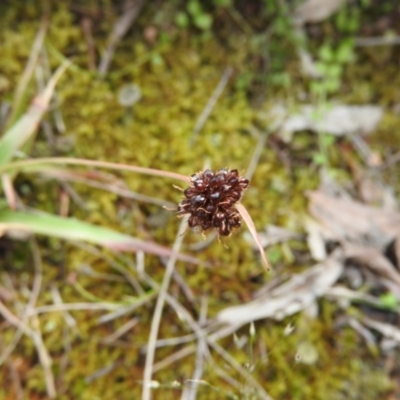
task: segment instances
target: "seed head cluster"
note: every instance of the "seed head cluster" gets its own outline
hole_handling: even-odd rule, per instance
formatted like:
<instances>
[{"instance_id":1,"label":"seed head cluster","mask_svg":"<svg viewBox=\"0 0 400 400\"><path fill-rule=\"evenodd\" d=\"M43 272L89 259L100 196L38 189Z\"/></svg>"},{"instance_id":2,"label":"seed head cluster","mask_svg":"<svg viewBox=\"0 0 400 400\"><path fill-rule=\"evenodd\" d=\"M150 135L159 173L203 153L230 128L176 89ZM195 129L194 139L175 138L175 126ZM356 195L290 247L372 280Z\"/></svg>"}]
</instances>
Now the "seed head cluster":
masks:
<instances>
[{"instance_id":1,"label":"seed head cluster","mask_svg":"<svg viewBox=\"0 0 400 400\"><path fill-rule=\"evenodd\" d=\"M240 215L234 205L240 200L245 190L248 186L249 182L245 177L239 177L238 170L233 170L221 169L215 172L208 169L195 174L190 177L191 185L183 191L185 198L178 204L177 214L180 216L187 214L191 214L188 221L189 227L200 227L204 230L214 227L220 236L229 236L233 228L237 228L241 226L241 222Z\"/></svg>"}]
</instances>

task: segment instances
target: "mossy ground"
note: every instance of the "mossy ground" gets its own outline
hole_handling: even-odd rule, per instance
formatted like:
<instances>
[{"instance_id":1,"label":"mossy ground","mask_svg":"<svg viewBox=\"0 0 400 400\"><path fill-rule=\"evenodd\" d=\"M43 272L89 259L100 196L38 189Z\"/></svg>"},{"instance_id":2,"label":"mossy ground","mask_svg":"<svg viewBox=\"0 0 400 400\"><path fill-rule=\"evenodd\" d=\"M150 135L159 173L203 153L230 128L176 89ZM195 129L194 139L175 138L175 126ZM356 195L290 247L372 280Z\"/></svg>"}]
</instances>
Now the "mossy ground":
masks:
<instances>
[{"instance_id":1,"label":"mossy ground","mask_svg":"<svg viewBox=\"0 0 400 400\"><path fill-rule=\"evenodd\" d=\"M213 168L232 167L245 171L258 140L251 134L253 125L262 130L269 128L263 116L278 97L295 103L296 95L304 89L303 84L277 89L271 86L264 102L256 107L251 104L252 84L260 75L253 61L257 61L256 47L239 28L229 35L230 24L207 34L172 27L174 7L166 3L156 11L151 6L118 46L109 73L102 81L88 67L87 43L79 24L80 15L71 1L53 3L49 10L51 21L46 38L46 52L52 69L59 64L61 54L73 60L75 68L70 68L57 86L60 108L66 127L65 133L55 133L57 155L104 160L169 170L190 175L208 164ZM391 387L378 355L370 353L353 329L334 326L335 306L323 301L320 318L309 321L301 314L281 323L262 321L256 324L256 335L252 344L238 350L232 337L222 340L222 346L241 364L254 364L252 373L275 399L382 399ZM140 399L144 359L141 349L148 339L155 297L132 313L104 324L98 324L99 312L72 311L76 329L69 327L61 313L42 314L38 319L45 343L53 360L53 368L60 399ZM290 175L269 145L264 149L243 202L260 230L268 223L301 230L301 219L306 209L305 191L318 186L318 166L311 162L317 148L315 135L300 133L284 151L293 164ZM90 294L106 301L121 302L138 295L114 268L110 259L127 269L136 262L132 255L119 256L79 247L51 239L40 239L44 278L38 305L51 303L50 286L58 287L64 302L90 301ZM246 301L269 278L241 233L237 233L223 244L216 242L194 255L212 267L177 264L177 271L196 297L193 305L183 295L177 283L173 282L170 289L189 310L198 309L199 299L206 296L210 318L226 306ZM124 199L112 194L77 184L73 188L84 201L85 209L72 202L70 213L75 217L168 246L172 245L179 225L173 213L155 206ZM11 101L29 54L46 2L33 1L3 3L1 21L0 91L3 102ZM400 103L400 72L392 63L366 51L359 54L360 59L346 69L340 95L342 101L350 103L377 103L390 107ZM19 376L24 398L45 398L45 386L42 369L31 341L24 337L0 371L0 399L16 399L15 374ZM27 300L23 288L31 286L33 267L28 245L3 239L0 273L12 280L20 304ZM59 183L19 177L17 188L29 206L57 213ZM153 375L161 387L153 392L156 399L178 398L182 390L170 387L174 381L182 382L192 376L195 356L190 355ZM276 273L299 271L311 263L303 242L273 246L269 251ZM120 176L133 191L177 203L181 196L169 181L121 172ZM220 378L211 363L206 366L203 379L211 385L199 388L198 399L253 398L251 389L244 381L241 390L232 387ZM194 144L190 142L195 123L227 65L234 67L233 76ZM371 144L383 154L392 146L399 120L392 114L387 114L378 132L371 137ZM106 3L94 31L98 55L104 49L116 15L110 1ZM189 334L190 330L169 307L165 307L159 337L166 338ZM143 97L131 110L118 104L118 90L129 82L139 85ZM296 363L295 356L300 342L312 343L319 355L314 365ZM145 256L146 272L160 283L165 269L158 258ZM137 325L120 339L105 345L103 339L134 317L138 319ZM328 150L332 168L345 177L344 165L337 148L333 146ZM42 130L32 149L33 156L51 154ZM143 39L143 30L149 24L165 30L153 44ZM1 322L1 348L10 342L14 331ZM200 235L188 232L183 252L190 253L189 245L202 240ZM298 76L296 60L288 55L286 70L293 77ZM177 349L164 348L157 351L157 361L165 358ZM237 380L242 381L216 354L215 361ZM36 90L34 80L27 90L25 105ZM82 273L84 265L101 274L94 276ZM291 335L283 334L288 323L297 327ZM236 335L248 335L248 327L244 327ZM285 41L282 52L291 47ZM51 112L46 119L52 123Z\"/></svg>"}]
</instances>

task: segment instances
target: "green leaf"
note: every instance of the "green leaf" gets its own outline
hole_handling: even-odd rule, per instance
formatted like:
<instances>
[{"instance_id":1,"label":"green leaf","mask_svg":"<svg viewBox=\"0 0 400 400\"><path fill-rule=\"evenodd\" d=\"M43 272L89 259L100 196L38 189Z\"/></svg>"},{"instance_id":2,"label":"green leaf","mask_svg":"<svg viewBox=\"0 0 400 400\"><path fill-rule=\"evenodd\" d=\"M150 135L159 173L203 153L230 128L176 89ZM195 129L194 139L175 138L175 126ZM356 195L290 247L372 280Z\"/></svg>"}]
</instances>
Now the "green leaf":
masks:
<instances>
[{"instance_id":1,"label":"green leaf","mask_svg":"<svg viewBox=\"0 0 400 400\"><path fill-rule=\"evenodd\" d=\"M315 153L313 156L313 162L318 165L326 165L327 163L327 159L325 155L321 153Z\"/></svg>"},{"instance_id":2,"label":"green leaf","mask_svg":"<svg viewBox=\"0 0 400 400\"><path fill-rule=\"evenodd\" d=\"M329 68L329 64L323 63L325 62L317 62L316 61L315 66L318 72L320 72L323 76L326 75Z\"/></svg>"},{"instance_id":3,"label":"green leaf","mask_svg":"<svg viewBox=\"0 0 400 400\"><path fill-rule=\"evenodd\" d=\"M277 246L275 246L270 248L269 248L267 252L267 257L269 261L273 264L275 264L281 261L283 257L281 249Z\"/></svg>"},{"instance_id":4,"label":"green leaf","mask_svg":"<svg viewBox=\"0 0 400 400\"><path fill-rule=\"evenodd\" d=\"M178 27L183 28L187 28L189 25L189 19L188 15L184 12L178 12L175 18L175 22Z\"/></svg>"},{"instance_id":5,"label":"green leaf","mask_svg":"<svg viewBox=\"0 0 400 400\"><path fill-rule=\"evenodd\" d=\"M12 231L21 231L50 236L73 241L85 241L100 245L116 251L128 251L135 252L139 250L149 253L161 256L171 256L171 250L167 248L151 242L146 242L128 235L123 234L113 230L94 225L78 220L71 218L66 218L42 212L31 212L13 211L6 209L0 209L0 235ZM191 262L198 263L198 260L189 256L181 255L177 258Z\"/></svg>"},{"instance_id":6,"label":"green leaf","mask_svg":"<svg viewBox=\"0 0 400 400\"><path fill-rule=\"evenodd\" d=\"M213 20L211 15L207 14L204 13L204 14L197 15L194 19L194 25L198 28L204 30L209 30L212 24Z\"/></svg>"},{"instance_id":7,"label":"green leaf","mask_svg":"<svg viewBox=\"0 0 400 400\"><path fill-rule=\"evenodd\" d=\"M320 137L321 142L322 142L325 147L325 148L330 146L334 144L336 140L336 138L334 135L326 134L322 134Z\"/></svg>"},{"instance_id":8,"label":"green leaf","mask_svg":"<svg viewBox=\"0 0 400 400\"><path fill-rule=\"evenodd\" d=\"M340 45L337 51L336 57L338 62L344 64L349 62L353 59L354 55L353 46L353 40L343 40Z\"/></svg>"},{"instance_id":9,"label":"green leaf","mask_svg":"<svg viewBox=\"0 0 400 400\"><path fill-rule=\"evenodd\" d=\"M335 78L339 78L342 74L343 70L342 66L339 64L330 64L326 72L328 76Z\"/></svg>"},{"instance_id":10,"label":"green leaf","mask_svg":"<svg viewBox=\"0 0 400 400\"><path fill-rule=\"evenodd\" d=\"M334 59L334 55L332 47L328 44L324 44L319 50L319 58L324 61L327 62L329 62L333 60Z\"/></svg>"},{"instance_id":11,"label":"green leaf","mask_svg":"<svg viewBox=\"0 0 400 400\"><path fill-rule=\"evenodd\" d=\"M395 295L392 293L388 292L380 296L379 301L380 299L381 304L389 309L396 309L396 308L399 304L399 302Z\"/></svg>"},{"instance_id":12,"label":"green leaf","mask_svg":"<svg viewBox=\"0 0 400 400\"><path fill-rule=\"evenodd\" d=\"M163 57L158 53L156 52L151 55L151 62L153 66L160 66L165 65Z\"/></svg>"},{"instance_id":13,"label":"green leaf","mask_svg":"<svg viewBox=\"0 0 400 400\"><path fill-rule=\"evenodd\" d=\"M325 88L327 93L333 93L337 92L340 88L341 83L340 79L335 78L331 77L331 78L326 80L325 83Z\"/></svg>"},{"instance_id":14,"label":"green leaf","mask_svg":"<svg viewBox=\"0 0 400 400\"><path fill-rule=\"evenodd\" d=\"M187 5L187 10L192 17L195 17L202 14L203 12L202 8L200 4L197 0L191 0Z\"/></svg>"}]
</instances>

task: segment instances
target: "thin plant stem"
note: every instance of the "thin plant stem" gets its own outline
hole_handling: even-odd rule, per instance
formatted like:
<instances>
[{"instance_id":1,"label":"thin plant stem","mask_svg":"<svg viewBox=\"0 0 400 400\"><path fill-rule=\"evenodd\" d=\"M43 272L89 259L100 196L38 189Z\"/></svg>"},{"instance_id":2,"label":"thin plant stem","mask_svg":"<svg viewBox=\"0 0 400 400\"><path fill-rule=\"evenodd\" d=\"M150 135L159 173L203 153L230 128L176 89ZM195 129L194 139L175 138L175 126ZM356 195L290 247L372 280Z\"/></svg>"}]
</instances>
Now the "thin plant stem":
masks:
<instances>
[{"instance_id":1,"label":"thin plant stem","mask_svg":"<svg viewBox=\"0 0 400 400\"><path fill-rule=\"evenodd\" d=\"M41 289L42 279L42 263L38 247L36 242L33 237L30 240L31 249L33 257L33 262L35 271L32 288L29 298L28 302L23 313L21 321L21 325L17 327L17 330L12 340L9 345L5 348L0 356L0 367L13 351L17 345L24 332L23 326L26 326L30 313L34 308L39 295Z\"/></svg>"},{"instance_id":2,"label":"thin plant stem","mask_svg":"<svg viewBox=\"0 0 400 400\"><path fill-rule=\"evenodd\" d=\"M179 230L172 249L172 254L167 265L154 312L152 322L148 344L144 373L143 383L142 400L151 400L151 382L157 338L163 309L167 294L168 287L172 276L179 251L183 240L184 234L187 228L187 218L183 218L181 222Z\"/></svg>"},{"instance_id":3,"label":"thin plant stem","mask_svg":"<svg viewBox=\"0 0 400 400\"><path fill-rule=\"evenodd\" d=\"M218 84L207 103L197 121L189 144L193 145L195 142L199 133L202 129L215 106L218 100L226 86L233 72L233 68L229 66L225 70Z\"/></svg>"},{"instance_id":4,"label":"thin plant stem","mask_svg":"<svg viewBox=\"0 0 400 400\"><path fill-rule=\"evenodd\" d=\"M260 399L265 400L272 400L272 399L262 386L246 369L241 366L239 362L221 347L221 346L214 342L208 341L208 344L234 369L246 380L248 384L257 389L258 395Z\"/></svg>"},{"instance_id":5,"label":"thin plant stem","mask_svg":"<svg viewBox=\"0 0 400 400\"><path fill-rule=\"evenodd\" d=\"M42 18L41 24L34 40L33 46L32 46L28 61L26 65L22 76L19 82L16 90L14 96L11 115L8 117L9 125L12 125L18 113L21 102L22 102L24 93L32 76L36 64L43 46L44 39L47 31L49 21L47 15Z\"/></svg>"},{"instance_id":6,"label":"thin plant stem","mask_svg":"<svg viewBox=\"0 0 400 400\"><path fill-rule=\"evenodd\" d=\"M6 308L6 307L0 300L0 313L3 317L6 320L12 325L13 325L19 329L30 338L33 342L38 354L38 357L44 371L45 378L46 384L47 394L49 398L56 398L56 391L54 381L54 377L51 369L51 365L52 361L45 346L41 335L39 330L34 330L28 327L24 322L20 320Z\"/></svg>"},{"instance_id":7,"label":"thin plant stem","mask_svg":"<svg viewBox=\"0 0 400 400\"><path fill-rule=\"evenodd\" d=\"M6 164L0 167L0 174L1 174L7 171L16 171L23 170L25 173L45 170L48 166L56 164L57 165L76 165L94 167L123 171L122 170L167 178L170 178L180 180L186 183L190 183L190 178L184 175L168 171L164 171L156 169L123 164L103 161L74 158L58 157L50 157L48 158L42 158L14 161Z\"/></svg>"},{"instance_id":8,"label":"thin plant stem","mask_svg":"<svg viewBox=\"0 0 400 400\"><path fill-rule=\"evenodd\" d=\"M195 368L191 382L187 390L188 391L184 390L181 397L182 400L196 400L198 386L204 372L205 362L206 357L209 353L208 349L205 334L204 336L199 337L197 347L195 364ZM200 314L199 321L199 326L203 326L207 319L207 297L202 297L201 302Z\"/></svg>"},{"instance_id":9,"label":"thin plant stem","mask_svg":"<svg viewBox=\"0 0 400 400\"><path fill-rule=\"evenodd\" d=\"M121 306L121 305L117 303L107 302L100 302L96 303L66 303L54 304L42 306L37 307L31 310L30 311L29 315L35 315L44 313L55 312L74 311L72 310L80 311L84 311L91 310L89 311L115 310Z\"/></svg>"}]
</instances>

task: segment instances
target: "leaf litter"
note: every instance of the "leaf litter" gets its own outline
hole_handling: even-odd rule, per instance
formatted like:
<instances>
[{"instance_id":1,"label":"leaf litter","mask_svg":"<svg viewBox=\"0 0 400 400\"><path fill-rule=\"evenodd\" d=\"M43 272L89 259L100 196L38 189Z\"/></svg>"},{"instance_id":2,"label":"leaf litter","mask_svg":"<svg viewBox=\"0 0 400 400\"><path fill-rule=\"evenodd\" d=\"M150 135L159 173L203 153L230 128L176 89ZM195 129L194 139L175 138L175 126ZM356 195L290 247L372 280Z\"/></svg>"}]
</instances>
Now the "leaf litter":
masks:
<instances>
[{"instance_id":1,"label":"leaf litter","mask_svg":"<svg viewBox=\"0 0 400 400\"><path fill-rule=\"evenodd\" d=\"M341 318L365 340L368 346L379 347L385 354L400 346L400 257L400 215L395 201L391 201L391 207L385 207L385 196L380 196L381 206L367 204L353 199L354 192L350 192L329 179L324 181L320 189L307 193L310 216L304 219L304 227L308 235L308 244L310 253L319 263L301 273L293 275L283 282L281 277L275 278L249 302L221 310L213 321L214 326L219 326L214 334L219 338L239 329L243 325L262 319L281 320L299 312L308 314L309 306L315 310L312 316L316 317L315 311L316 301L321 298L336 302L345 315L341 313L338 322ZM301 235L288 231L269 228L258 234L264 247L280 242L296 239L301 239ZM352 288L349 279L351 275L356 278L356 289ZM355 307L361 312L355 316L351 312L346 316L347 311ZM317 354L313 354L313 362Z\"/></svg>"}]
</instances>

